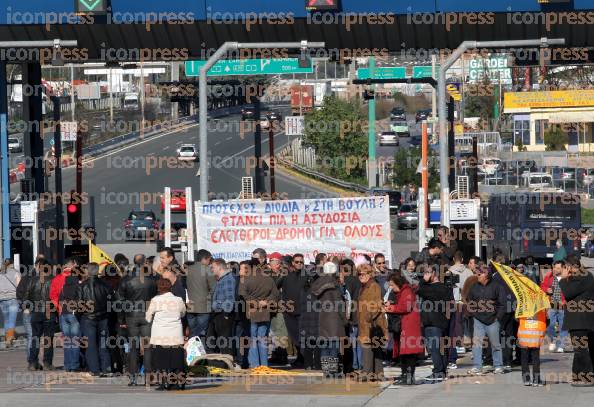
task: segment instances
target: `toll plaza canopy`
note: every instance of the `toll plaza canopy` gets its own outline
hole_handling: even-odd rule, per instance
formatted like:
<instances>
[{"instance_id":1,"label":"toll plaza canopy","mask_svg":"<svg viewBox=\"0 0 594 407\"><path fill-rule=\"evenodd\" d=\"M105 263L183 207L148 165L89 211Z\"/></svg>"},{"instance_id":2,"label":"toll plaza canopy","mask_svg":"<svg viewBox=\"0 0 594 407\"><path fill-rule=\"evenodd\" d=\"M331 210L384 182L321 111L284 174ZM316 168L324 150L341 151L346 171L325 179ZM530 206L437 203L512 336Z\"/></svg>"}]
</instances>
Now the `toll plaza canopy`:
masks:
<instances>
[{"instance_id":1,"label":"toll plaza canopy","mask_svg":"<svg viewBox=\"0 0 594 407\"><path fill-rule=\"evenodd\" d=\"M486 41L490 40L538 38L565 38L567 47L587 47L589 39L594 38L594 3L590 0L529 0L493 0L484 2L471 0L201 0L4 0L0 17L0 41L70 39L78 39L78 47L88 49L88 60L103 60L102 51L106 48L127 50L134 49L188 49L188 58L201 58L201 50L220 46L225 41L259 42L282 41L324 41L328 49L383 49L394 52L410 49L454 49L464 40ZM112 11L106 16L93 19L76 15L77 11L92 10L99 14L108 7Z\"/></svg>"}]
</instances>

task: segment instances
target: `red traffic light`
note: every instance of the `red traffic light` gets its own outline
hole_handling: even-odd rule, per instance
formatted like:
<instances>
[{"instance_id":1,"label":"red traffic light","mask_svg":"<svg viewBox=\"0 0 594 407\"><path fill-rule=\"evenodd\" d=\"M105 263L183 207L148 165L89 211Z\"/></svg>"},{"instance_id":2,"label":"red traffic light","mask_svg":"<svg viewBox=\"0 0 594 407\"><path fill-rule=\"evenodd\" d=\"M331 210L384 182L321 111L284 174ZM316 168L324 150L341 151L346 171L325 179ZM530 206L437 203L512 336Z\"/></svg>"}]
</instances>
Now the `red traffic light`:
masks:
<instances>
[{"instance_id":1,"label":"red traffic light","mask_svg":"<svg viewBox=\"0 0 594 407\"><path fill-rule=\"evenodd\" d=\"M77 212L78 210L78 205L74 204L68 204L67 207L67 212L73 214Z\"/></svg>"}]
</instances>

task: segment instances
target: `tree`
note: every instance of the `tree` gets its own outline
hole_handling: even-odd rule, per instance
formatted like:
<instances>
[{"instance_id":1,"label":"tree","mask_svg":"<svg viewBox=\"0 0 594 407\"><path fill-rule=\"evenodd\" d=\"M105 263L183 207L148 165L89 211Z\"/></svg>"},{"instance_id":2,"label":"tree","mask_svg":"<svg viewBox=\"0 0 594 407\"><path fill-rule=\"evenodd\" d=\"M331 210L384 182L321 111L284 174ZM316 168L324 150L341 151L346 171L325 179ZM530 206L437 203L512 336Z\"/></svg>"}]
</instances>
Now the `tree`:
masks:
<instances>
[{"instance_id":1,"label":"tree","mask_svg":"<svg viewBox=\"0 0 594 407\"><path fill-rule=\"evenodd\" d=\"M544 142L546 146L546 151L554 151L565 150L565 146L568 142L568 137L566 133L562 131L562 129L557 126L551 126L545 131L544 138Z\"/></svg>"},{"instance_id":2,"label":"tree","mask_svg":"<svg viewBox=\"0 0 594 407\"><path fill-rule=\"evenodd\" d=\"M399 148L395 155L394 168L394 181L398 186L403 187L408 184L412 184L418 187L421 185L421 174L417 172L421 158L421 149L412 147L407 149ZM438 162L434 152L430 149L428 156L428 188L429 192L436 191L439 183L439 178L437 170Z\"/></svg>"},{"instance_id":3,"label":"tree","mask_svg":"<svg viewBox=\"0 0 594 407\"><path fill-rule=\"evenodd\" d=\"M485 76L482 82L472 86L473 94L466 93L465 98L464 111L465 117L479 117L484 120L487 120L493 116L493 108L497 101L493 91L493 86L487 75Z\"/></svg>"},{"instance_id":4,"label":"tree","mask_svg":"<svg viewBox=\"0 0 594 407\"><path fill-rule=\"evenodd\" d=\"M321 108L310 113L305 116L305 127L304 144L315 147L318 160L321 170L331 176L350 181L360 181L364 179L366 168L365 162L368 152L368 120L362 111L358 100L350 101L332 96L325 98Z\"/></svg>"}]
</instances>

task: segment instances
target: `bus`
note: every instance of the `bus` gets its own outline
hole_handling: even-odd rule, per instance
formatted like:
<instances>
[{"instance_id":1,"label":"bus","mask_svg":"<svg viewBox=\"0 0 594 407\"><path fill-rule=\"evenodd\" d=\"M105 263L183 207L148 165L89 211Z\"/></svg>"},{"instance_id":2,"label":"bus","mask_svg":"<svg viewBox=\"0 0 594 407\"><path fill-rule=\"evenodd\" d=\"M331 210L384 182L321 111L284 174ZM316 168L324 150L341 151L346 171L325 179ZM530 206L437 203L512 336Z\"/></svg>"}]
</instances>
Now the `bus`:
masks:
<instances>
[{"instance_id":1,"label":"bus","mask_svg":"<svg viewBox=\"0 0 594 407\"><path fill-rule=\"evenodd\" d=\"M492 258L493 254L498 251L511 260L525 259L528 255L538 260L540 264L550 263L556 249L555 243L557 239L561 239L568 255L573 254L580 256L581 248L580 230L581 226L581 201L579 195L575 194L552 192L517 192L492 194L489 198L485 219L485 229L483 242L487 258Z\"/></svg>"}]
</instances>

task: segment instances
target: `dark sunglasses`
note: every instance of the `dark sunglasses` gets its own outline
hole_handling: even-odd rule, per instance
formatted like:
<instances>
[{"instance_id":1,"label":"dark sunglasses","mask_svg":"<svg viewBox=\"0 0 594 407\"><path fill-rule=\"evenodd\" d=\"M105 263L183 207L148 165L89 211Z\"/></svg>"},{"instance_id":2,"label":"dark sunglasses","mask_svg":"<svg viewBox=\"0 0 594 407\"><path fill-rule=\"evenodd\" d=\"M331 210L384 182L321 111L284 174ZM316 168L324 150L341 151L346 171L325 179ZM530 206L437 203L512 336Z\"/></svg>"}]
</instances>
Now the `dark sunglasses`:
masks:
<instances>
[{"instance_id":1,"label":"dark sunglasses","mask_svg":"<svg viewBox=\"0 0 594 407\"><path fill-rule=\"evenodd\" d=\"M384 262L376 262L377 265L383 265L387 263Z\"/></svg>"},{"instance_id":2,"label":"dark sunglasses","mask_svg":"<svg viewBox=\"0 0 594 407\"><path fill-rule=\"evenodd\" d=\"M294 264L304 264L304 261L293 261Z\"/></svg>"}]
</instances>

